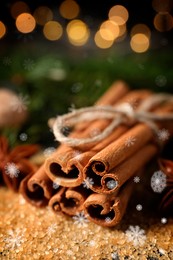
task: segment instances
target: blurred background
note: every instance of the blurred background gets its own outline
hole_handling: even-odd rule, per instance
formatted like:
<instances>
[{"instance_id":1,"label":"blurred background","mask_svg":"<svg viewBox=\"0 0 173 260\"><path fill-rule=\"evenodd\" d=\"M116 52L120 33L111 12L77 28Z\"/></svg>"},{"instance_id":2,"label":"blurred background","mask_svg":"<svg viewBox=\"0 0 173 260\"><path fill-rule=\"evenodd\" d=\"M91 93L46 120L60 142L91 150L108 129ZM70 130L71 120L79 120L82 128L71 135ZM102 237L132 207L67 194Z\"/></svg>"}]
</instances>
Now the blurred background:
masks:
<instances>
[{"instance_id":1,"label":"blurred background","mask_svg":"<svg viewBox=\"0 0 173 260\"><path fill-rule=\"evenodd\" d=\"M46 146L53 142L53 136L47 124L48 118L67 112L72 109L90 105L117 79L123 79L133 88L147 88L159 92L173 92L173 53L173 0L147 0L143 1L113 0L102 1L80 0L27 1L2 1L0 11L0 88L6 88L15 92L23 106L15 110L28 109L29 115L23 126L1 128L1 133L7 135L13 145L23 142L37 142Z\"/></svg>"}]
</instances>

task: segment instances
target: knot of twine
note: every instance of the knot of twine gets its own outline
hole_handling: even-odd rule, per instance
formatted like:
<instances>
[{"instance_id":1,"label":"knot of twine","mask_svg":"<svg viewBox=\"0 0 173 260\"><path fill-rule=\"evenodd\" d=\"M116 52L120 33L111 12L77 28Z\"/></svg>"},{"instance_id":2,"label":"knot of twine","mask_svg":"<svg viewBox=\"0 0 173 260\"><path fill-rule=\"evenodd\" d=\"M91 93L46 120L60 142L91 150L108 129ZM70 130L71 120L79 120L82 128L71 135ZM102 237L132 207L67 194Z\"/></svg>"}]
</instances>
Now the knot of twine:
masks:
<instances>
[{"instance_id":1,"label":"knot of twine","mask_svg":"<svg viewBox=\"0 0 173 260\"><path fill-rule=\"evenodd\" d=\"M142 102L136 111L133 108L129 103L123 103L114 107L110 106L94 106L77 109L75 109L71 112L56 118L53 125L53 133L57 141L67 144L74 147L85 144L89 144L101 141L111 134L120 124L132 125L137 122L145 123L155 132L159 131L156 121L173 120L173 113L161 115L149 111L159 105L161 105L165 102L173 101L173 96L166 94L155 94L143 101ZM62 128L69 126L74 126L78 123L89 121L97 120L100 119L112 119L109 125L100 133L92 137L82 138L76 138L65 136L62 132Z\"/></svg>"}]
</instances>

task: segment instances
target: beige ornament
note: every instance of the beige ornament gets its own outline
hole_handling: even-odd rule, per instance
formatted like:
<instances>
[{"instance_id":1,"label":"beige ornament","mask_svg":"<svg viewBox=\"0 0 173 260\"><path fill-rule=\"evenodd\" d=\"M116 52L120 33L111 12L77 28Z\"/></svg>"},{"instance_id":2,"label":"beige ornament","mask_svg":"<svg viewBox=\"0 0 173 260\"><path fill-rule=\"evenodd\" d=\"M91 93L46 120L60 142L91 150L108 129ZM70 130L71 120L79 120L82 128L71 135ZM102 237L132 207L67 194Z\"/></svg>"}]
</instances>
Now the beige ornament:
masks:
<instances>
[{"instance_id":1,"label":"beige ornament","mask_svg":"<svg viewBox=\"0 0 173 260\"><path fill-rule=\"evenodd\" d=\"M0 88L0 128L11 126L16 126L21 124L26 120L28 112L27 109L26 103L28 102L26 99L26 97L19 96L17 95L12 91L4 88Z\"/></svg>"}]
</instances>

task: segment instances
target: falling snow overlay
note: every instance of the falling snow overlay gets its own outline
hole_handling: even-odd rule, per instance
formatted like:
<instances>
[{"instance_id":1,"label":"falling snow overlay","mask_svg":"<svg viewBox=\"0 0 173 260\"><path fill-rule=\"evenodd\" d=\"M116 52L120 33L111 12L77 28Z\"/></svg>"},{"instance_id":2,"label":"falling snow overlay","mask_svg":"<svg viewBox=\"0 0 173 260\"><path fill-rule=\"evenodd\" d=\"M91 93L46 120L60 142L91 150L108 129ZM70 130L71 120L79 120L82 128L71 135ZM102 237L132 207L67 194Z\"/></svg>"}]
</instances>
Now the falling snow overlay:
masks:
<instances>
[{"instance_id":1,"label":"falling snow overlay","mask_svg":"<svg viewBox=\"0 0 173 260\"><path fill-rule=\"evenodd\" d=\"M72 103L69 108L69 110L68 108L69 112L73 112L76 108L75 104L73 103Z\"/></svg>"},{"instance_id":2,"label":"falling snow overlay","mask_svg":"<svg viewBox=\"0 0 173 260\"><path fill-rule=\"evenodd\" d=\"M114 252L111 254L112 260L119 260L119 257L117 252Z\"/></svg>"},{"instance_id":3,"label":"falling snow overlay","mask_svg":"<svg viewBox=\"0 0 173 260\"><path fill-rule=\"evenodd\" d=\"M143 205L140 204L136 205L136 209L139 211L141 211L143 207L141 206Z\"/></svg>"},{"instance_id":4,"label":"falling snow overlay","mask_svg":"<svg viewBox=\"0 0 173 260\"><path fill-rule=\"evenodd\" d=\"M12 250L16 248L21 246L22 242L23 244L25 240L24 237L24 232L26 232L22 229L21 231L19 228L14 231L12 230L8 230L7 233L8 234L4 239L4 241L6 245L6 247L12 249Z\"/></svg>"},{"instance_id":5,"label":"falling snow overlay","mask_svg":"<svg viewBox=\"0 0 173 260\"><path fill-rule=\"evenodd\" d=\"M9 177L14 178L15 177L16 179L19 175L20 171L19 170L14 163L7 163L5 166L5 172L8 176L9 174Z\"/></svg>"},{"instance_id":6,"label":"falling snow overlay","mask_svg":"<svg viewBox=\"0 0 173 260\"><path fill-rule=\"evenodd\" d=\"M25 70L29 71L33 70L35 65L34 61L28 58L29 59L25 59L23 63L23 66Z\"/></svg>"},{"instance_id":7,"label":"falling snow overlay","mask_svg":"<svg viewBox=\"0 0 173 260\"><path fill-rule=\"evenodd\" d=\"M50 236L57 231L57 227L58 227L56 223L51 224L47 229L47 233L46 231L47 235L49 235Z\"/></svg>"},{"instance_id":8,"label":"falling snow overlay","mask_svg":"<svg viewBox=\"0 0 173 260\"><path fill-rule=\"evenodd\" d=\"M96 241L94 240L90 240L92 241L89 241L88 245L89 243L89 246L94 247L96 245Z\"/></svg>"},{"instance_id":9,"label":"falling snow overlay","mask_svg":"<svg viewBox=\"0 0 173 260\"><path fill-rule=\"evenodd\" d=\"M161 170L159 171L154 172L154 173L151 178L151 188L152 188L154 192L160 193L165 189L166 185L166 176Z\"/></svg>"},{"instance_id":10,"label":"falling snow overlay","mask_svg":"<svg viewBox=\"0 0 173 260\"><path fill-rule=\"evenodd\" d=\"M164 249L160 248L159 249L159 253L162 255L160 256L165 255L166 251Z\"/></svg>"},{"instance_id":11,"label":"falling snow overlay","mask_svg":"<svg viewBox=\"0 0 173 260\"><path fill-rule=\"evenodd\" d=\"M130 147L133 146L136 141L136 138L135 138L131 136L129 137L125 140L125 145L126 147Z\"/></svg>"},{"instance_id":12,"label":"falling snow overlay","mask_svg":"<svg viewBox=\"0 0 173 260\"><path fill-rule=\"evenodd\" d=\"M156 85L160 87L164 87L167 83L167 80L165 76L163 75L158 75L155 80Z\"/></svg>"},{"instance_id":13,"label":"falling snow overlay","mask_svg":"<svg viewBox=\"0 0 173 260\"><path fill-rule=\"evenodd\" d=\"M43 153L45 157L48 157L52 155L54 151L55 153L56 149L53 147L46 147L48 148L44 149Z\"/></svg>"},{"instance_id":14,"label":"falling snow overlay","mask_svg":"<svg viewBox=\"0 0 173 260\"><path fill-rule=\"evenodd\" d=\"M157 134L159 140L164 142L165 141L169 139L170 135L168 130L166 129L162 129L158 131Z\"/></svg>"},{"instance_id":15,"label":"falling snow overlay","mask_svg":"<svg viewBox=\"0 0 173 260\"><path fill-rule=\"evenodd\" d=\"M79 150L76 150L73 152L73 157L75 157L75 159L77 159L80 160L80 157L82 153ZM77 158L76 158L77 157Z\"/></svg>"},{"instance_id":16,"label":"falling snow overlay","mask_svg":"<svg viewBox=\"0 0 173 260\"><path fill-rule=\"evenodd\" d=\"M24 97L21 93L20 95L17 96L19 97L14 97L11 101L10 106L12 110L17 112L20 113L21 113L21 112L26 110L28 105L29 105L30 101L29 102L29 98L26 94Z\"/></svg>"},{"instance_id":17,"label":"falling snow overlay","mask_svg":"<svg viewBox=\"0 0 173 260\"><path fill-rule=\"evenodd\" d=\"M162 224L166 224L167 222L167 218L163 217L162 219L161 217L161 222Z\"/></svg>"},{"instance_id":18,"label":"falling snow overlay","mask_svg":"<svg viewBox=\"0 0 173 260\"><path fill-rule=\"evenodd\" d=\"M91 130L90 135L92 137L94 137L100 134L101 132L99 128L95 128Z\"/></svg>"},{"instance_id":19,"label":"falling snow overlay","mask_svg":"<svg viewBox=\"0 0 173 260\"><path fill-rule=\"evenodd\" d=\"M118 182L114 180L111 180L106 183L106 187L111 190L118 186Z\"/></svg>"},{"instance_id":20,"label":"falling snow overlay","mask_svg":"<svg viewBox=\"0 0 173 260\"><path fill-rule=\"evenodd\" d=\"M4 57L3 62L4 65L6 66L10 66L12 62L11 58L7 56L8 57Z\"/></svg>"},{"instance_id":21,"label":"falling snow overlay","mask_svg":"<svg viewBox=\"0 0 173 260\"><path fill-rule=\"evenodd\" d=\"M106 217L105 220L106 223L108 223L112 221L113 220L109 217Z\"/></svg>"},{"instance_id":22,"label":"falling snow overlay","mask_svg":"<svg viewBox=\"0 0 173 260\"><path fill-rule=\"evenodd\" d=\"M145 231L138 226L132 226L130 225L128 229L125 232L126 236L128 241L133 243L134 246L140 246L144 245L146 238Z\"/></svg>"},{"instance_id":23,"label":"falling snow overlay","mask_svg":"<svg viewBox=\"0 0 173 260\"><path fill-rule=\"evenodd\" d=\"M74 84L73 84L71 88L71 89L73 93L77 93L80 92L80 91L83 87L83 83L78 82Z\"/></svg>"},{"instance_id":24,"label":"falling snow overlay","mask_svg":"<svg viewBox=\"0 0 173 260\"><path fill-rule=\"evenodd\" d=\"M88 221L87 216L83 213L85 212L81 212L77 213L74 217L73 215L74 223L75 224L80 228L83 227L87 227L88 223Z\"/></svg>"},{"instance_id":25,"label":"falling snow overlay","mask_svg":"<svg viewBox=\"0 0 173 260\"><path fill-rule=\"evenodd\" d=\"M139 183L140 181L140 177L139 176L135 176L133 179L133 180L135 183Z\"/></svg>"},{"instance_id":26,"label":"falling snow overlay","mask_svg":"<svg viewBox=\"0 0 173 260\"><path fill-rule=\"evenodd\" d=\"M83 187L89 189L91 185L92 186L94 183L94 182L92 178L87 177L83 182L82 185L83 183Z\"/></svg>"},{"instance_id":27,"label":"falling snow overlay","mask_svg":"<svg viewBox=\"0 0 173 260\"><path fill-rule=\"evenodd\" d=\"M53 189L58 189L60 186L58 183L54 182L53 183L52 185Z\"/></svg>"},{"instance_id":28,"label":"falling snow overlay","mask_svg":"<svg viewBox=\"0 0 173 260\"><path fill-rule=\"evenodd\" d=\"M26 141L28 137L26 133L22 133L19 135L19 139L24 142L25 141Z\"/></svg>"}]
</instances>

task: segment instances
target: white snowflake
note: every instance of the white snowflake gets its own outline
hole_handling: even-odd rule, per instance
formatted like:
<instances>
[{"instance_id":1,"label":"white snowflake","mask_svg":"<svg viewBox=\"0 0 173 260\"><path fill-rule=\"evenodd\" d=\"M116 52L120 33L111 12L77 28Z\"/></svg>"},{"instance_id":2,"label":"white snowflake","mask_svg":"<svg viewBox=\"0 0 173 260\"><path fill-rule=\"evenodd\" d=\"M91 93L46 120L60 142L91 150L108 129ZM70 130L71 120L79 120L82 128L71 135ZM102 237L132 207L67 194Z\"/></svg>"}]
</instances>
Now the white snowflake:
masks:
<instances>
[{"instance_id":1,"label":"white snowflake","mask_svg":"<svg viewBox=\"0 0 173 260\"><path fill-rule=\"evenodd\" d=\"M57 189L61 186L57 183L55 182L57 181L53 182L52 186L54 190L55 189Z\"/></svg>"},{"instance_id":2,"label":"white snowflake","mask_svg":"<svg viewBox=\"0 0 173 260\"><path fill-rule=\"evenodd\" d=\"M94 137L100 134L101 132L99 128L93 128L90 133L90 136L93 137Z\"/></svg>"},{"instance_id":3,"label":"white snowflake","mask_svg":"<svg viewBox=\"0 0 173 260\"><path fill-rule=\"evenodd\" d=\"M88 222L87 216L85 215L83 211L78 213L74 216L73 215L74 223L75 224L80 228L83 227L86 227Z\"/></svg>"},{"instance_id":4,"label":"white snowflake","mask_svg":"<svg viewBox=\"0 0 173 260\"><path fill-rule=\"evenodd\" d=\"M162 87L166 85L167 81L166 77L163 75L158 75L155 80L156 85L160 87Z\"/></svg>"},{"instance_id":5,"label":"white snowflake","mask_svg":"<svg viewBox=\"0 0 173 260\"><path fill-rule=\"evenodd\" d=\"M22 141L26 141L28 137L26 133L21 133L19 136L20 140Z\"/></svg>"},{"instance_id":6,"label":"white snowflake","mask_svg":"<svg viewBox=\"0 0 173 260\"><path fill-rule=\"evenodd\" d=\"M94 247L96 245L96 241L95 240L91 240L89 243L89 246Z\"/></svg>"},{"instance_id":7,"label":"white snowflake","mask_svg":"<svg viewBox=\"0 0 173 260\"><path fill-rule=\"evenodd\" d=\"M69 108L69 110L68 108L69 112L73 112L76 108L75 104L73 103L72 103Z\"/></svg>"},{"instance_id":8,"label":"white snowflake","mask_svg":"<svg viewBox=\"0 0 173 260\"><path fill-rule=\"evenodd\" d=\"M52 224L48 227L46 232L48 236L49 235L50 236L51 235L57 231L57 225L58 224L54 223Z\"/></svg>"},{"instance_id":9,"label":"white snowflake","mask_svg":"<svg viewBox=\"0 0 173 260\"><path fill-rule=\"evenodd\" d=\"M159 140L164 142L165 141L169 139L170 134L168 130L163 128L164 129L159 130L157 133L158 138Z\"/></svg>"},{"instance_id":10,"label":"white snowflake","mask_svg":"<svg viewBox=\"0 0 173 260\"><path fill-rule=\"evenodd\" d=\"M118 186L118 182L115 180L109 180L106 184L107 188L111 190Z\"/></svg>"},{"instance_id":11,"label":"white snowflake","mask_svg":"<svg viewBox=\"0 0 173 260\"><path fill-rule=\"evenodd\" d=\"M84 188L85 188L89 189L94 183L93 179L88 177L82 182Z\"/></svg>"},{"instance_id":12,"label":"white snowflake","mask_svg":"<svg viewBox=\"0 0 173 260\"><path fill-rule=\"evenodd\" d=\"M160 248L159 247L159 252L161 255L165 255L166 253L166 251L164 249Z\"/></svg>"},{"instance_id":13,"label":"white snowflake","mask_svg":"<svg viewBox=\"0 0 173 260\"><path fill-rule=\"evenodd\" d=\"M139 183L140 181L140 177L139 176L135 176L133 180L135 183Z\"/></svg>"},{"instance_id":14,"label":"white snowflake","mask_svg":"<svg viewBox=\"0 0 173 260\"><path fill-rule=\"evenodd\" d=\"M136 209L139 211L141 211L143 207L141 206L143 205L140 204L136 205Z\"/></svg>"},{"instance_id":15,"label":"white snowflake","mask_svg":"<svg viewBox=\"0 0 173 260\"><path fill-rule=\"evenodd\" d=\"M166 175L160 170L155 172L154 173L151 178L151 186L154 192L160 193L165 189L166 185Z\"/></svg>"},{"instance_id":16,"label":"white snowflake","mask_svg":"<svg viewBox=\"0 0 173 260\"><path fill-rule=\"evenodd\" d=\"M7 231L8 235L9 236L5 237L4 242L6 243L6 247L12 249L12 250L16 248L21 246L21 244L26 240L22 237L24 237L23 230L20 230L19 228L14 231L12 230Z\"/></svg>"},{"instance_id":17,"label":"white snowflake","mask_svg":"<svg viewBox=\"0 0 173 260\"><path fill-rule=\"evenodd\" d=\"M106 223L108 223L112 221L113 220L109 217L106 217L105 220Z\"/></svg>"},{"instance_id":18,"label":"white snowflake","mask_svg":"<svg viewBox=\"0 0 173 260\"><path fill-rule=\"evenodd\" d=\"M29 98L27 95L24 96L21 94L13 98L12 99L10 105L10 106L12 110L17 112L20 113L25 110L27 109L27 107L29 104L30 103Z\"/></svg>"},{"instance_id":19,"label":"white snowflake","mask_svg":"<svg viewBox=\"0 0 173 260\"><path fill-rule=\"evenodd\" d=\"M32 34L30 33L25 34L17 32L17 39L20 40L21 40L25 43L30 41L33 40L33 32Z\"/></svg>"},{"instance_id":20,"label":"white snowflake","mask_svg":"<svg viewBox=\"0 0 173 260\"><path fill-rule=\"evenodd\" d=\"M161 217L161 222L162 224L166 224L167 222L167 218L163 217L162 219Z\"/></svg>"},{"instance_id":21,"label":"white snowflake","mask_svg":"<svg viewBox=\"0 0 173 260\"><path fill-rule=\"evenodd\" d=\"M19 204L21 205L25 205L26 204L26 200L24 199L22 195L20 195L19 198Z\"/></svg>"},{"instance_id":22,"label":"white snowflake","mask_svg":"<svg viewBox=\"0 0 173 260\"><path fill-rule=\"evenodd\" d=\"M69 250L66 251L66 252L68 256L72 256L73 255L73 251L69 249Z\"/></svg>"},{"instance_id":23,"label":"white snowflake","mask_svg":"<svg viewBox=\"0 0 173 260\"><path fill-rule=\"evenodd\" d=\"M95 83L96 87L100 87L102 85L102 81L100 79L96 79L98 80L95 80Z\"/></svg>"},{"instance_id":24,"label":"white snowflake","mask_svg":"<svg viewBox=\"0 0 173 260\"><path fill-rule=\"evenodd\" d=\"M35 65L34 61L28 58L29 59L25 59L23 63L24 69L28 71L34 70L33 69Z\"/></svg>"},{"instance_id":25,"label":"white snowflake","mask_svg":"<svg viewBox=\"0 0 173 260\"><path fill-rule=\"evenodd\" d=\"M5 173L11 177L12 178L16 177L16 179L19 175L20 171L19 170L14 163L7 163L4 168L5 168Z\"/></svg>"},{"instance_id":26,"label":"white snowflake","mask_svg":"<svg viewBox=\"0 0 173 260\"><path fill-rule=\"evenodd\" d=\"M142 246L145 242L146 238L145 231L138 226L132 226L130 225L128 229L125 232L126 236L128 241L133 243L134 246Z\"/></svg>"},{"instance_id":27,"label":"white snowflake","mask_svg":"<svg viewBox=\"0 0 173 260\"><path fill-rule=\"evenodd\" d=\"M8 57L4 57L3 62L3 63L5 66L9 66L12 62L11 58L7 56Z\"/></svg>"},{"instance_id":28,"label":"white snowflake","mask_svg":"<svg viewBox=\"0 0 173 260\"><path fill-rule=\"evenodd\" d=\"M73 157L76 157L74 158L80 160L81 158L81 153L82 155L81 151L77 150L76 149L73 153Z\"/></svg>"},{"instance_id":29,"label":"white snowflake","mask_svg":"<svg viewBox=\"0 0 173 260\"><path fill-rule=\"evenodd\" d=\"M128 137L125 141L125 145L126 147L130 147L133 146L136 141L136 138L132 136Z\"/></svg>"},{"instance_id":30,"label":"white snowflake","mask_svg":"<svg viewBox=\"0 0 173 260\"><path fill-rule=\"evenodd\" d=\"M78 82L74 84L73 84L71 88L71 89L73 93L77 93L81 91L80 90L83 88L83 84L79 82Z\"/></svg>"},{"instance_id":31,"label":"white snowflake","mask_svg":"<svg viewBox=\"0 0 173 260\"><path fill-rule=\"evenodd\" d=\"M53 147L46 147L48 148L44 149L43 153L45 157L48 157L52 155L53 153L53 151L54 153L56 149Z\"/></svg>"},{"instance_id":32,"label":"white snowflake","mask_svg":"<svg viewBox=\"0 0 173 260\"><path fill-rule=\"evenodd\" d=\"M114 252L111 254L112 260L119 260L119 257L117 252Z\"/></svg>"}]
</instances>

